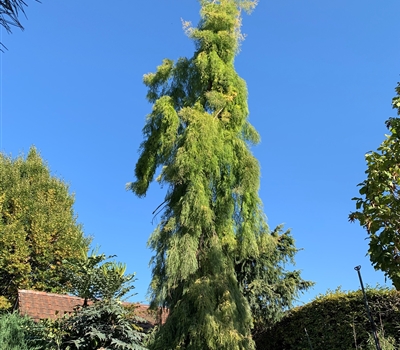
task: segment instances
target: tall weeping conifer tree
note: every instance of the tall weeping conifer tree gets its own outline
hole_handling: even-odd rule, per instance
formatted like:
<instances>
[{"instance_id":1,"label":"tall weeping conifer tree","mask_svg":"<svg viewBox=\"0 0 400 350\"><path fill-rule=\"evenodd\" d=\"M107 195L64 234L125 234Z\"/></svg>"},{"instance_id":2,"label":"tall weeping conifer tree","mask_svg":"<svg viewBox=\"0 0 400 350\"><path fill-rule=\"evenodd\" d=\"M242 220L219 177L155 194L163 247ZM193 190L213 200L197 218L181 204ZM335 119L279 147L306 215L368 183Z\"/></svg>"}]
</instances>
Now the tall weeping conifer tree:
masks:
<instances>
[{"instance_id":1,"label":"tall weeping conifer tree","mask_svg":"<svg viewBox=\"0 0 400 350\"><path fill-rule=\"evenodd\" d=\"M259 301L265 302L261 290L265 283L274 274L256 264L258 258L269 259L269 250L274 257L270 265L292 258L296 250L288 233L282 235L269 233L258 192L260 172L259 165L250 150L250 146L259 142L259 136L248 120L247 91L245 82L235 72L234 61L242 36L240 30L242 10L250 11L257 5L255 0L201 0L201 21L196 29L184 24L187 34L195 43L196 51L191 59L181 58L176 62L165 59L155 73L145 75L144 82L149 88L147 98L153 105L152 113L148 115L144 129L145 139L141 146L141 154L135 169L136 181L127 186L140 197L145 195L157 169L162 169L156 181L168 185L168 192L160 208L164 208L161 222L149 239L149 244L156 254L153 258L153 276L150 288L153 306L169 307L169 317L156 336L150 349L255 349L251 334L253 322L252 311L260 312ZM278 272L275 287L291 291L290 296L308 285L296 273L288 276ZM288 249L282 259L272 252L279 245ZM253 281L258 280L258 297L254 297L249 288ZM273 289L269 288L269 298Z\"/></svg>"}]
</instances>

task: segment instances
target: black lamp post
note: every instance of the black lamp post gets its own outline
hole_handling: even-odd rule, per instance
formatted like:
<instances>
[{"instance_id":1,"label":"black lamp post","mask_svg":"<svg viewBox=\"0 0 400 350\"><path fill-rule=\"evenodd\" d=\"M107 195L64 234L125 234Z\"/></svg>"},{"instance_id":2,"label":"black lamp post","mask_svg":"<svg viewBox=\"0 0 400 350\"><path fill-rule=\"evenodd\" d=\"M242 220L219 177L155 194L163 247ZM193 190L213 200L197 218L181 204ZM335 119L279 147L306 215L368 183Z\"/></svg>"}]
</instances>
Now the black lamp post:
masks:
<instances>
[{"instance_id":1,"label":"black lamp post","mask_svg":"<svg viewBox=\"0 0 400 350\"><path fill-rule=\"evenodd\" d=\"M313 350L313 349L309 336L306 328L304 328L307 338L309 345L311 350Z\"/></svg>"},{"instance_id":2,"label":"black lamp post","mask_svg":"<svg viewBox=\"0 0 400 350\"><path fill-rule=\"evenodd\" d=\"M368 304L367 298L363 284L363 283L360 271L361 267L360 265L353 268L357 271L361 286L362 292L363 292L364 300L365 305L368 317L370 321L373 335L376 347L377 350L381 350L381 348L377 334L376 327L372 317L371 314Z\"/></svg>"}]
</instances>

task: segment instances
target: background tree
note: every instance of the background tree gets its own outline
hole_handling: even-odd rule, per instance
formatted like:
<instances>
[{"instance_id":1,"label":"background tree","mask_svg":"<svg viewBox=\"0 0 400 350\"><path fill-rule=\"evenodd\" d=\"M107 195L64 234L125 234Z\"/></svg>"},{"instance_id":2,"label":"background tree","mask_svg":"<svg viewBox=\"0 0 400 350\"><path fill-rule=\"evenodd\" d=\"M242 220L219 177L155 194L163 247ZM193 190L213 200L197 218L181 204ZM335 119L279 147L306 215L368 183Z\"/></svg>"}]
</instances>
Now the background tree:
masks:
<instances>
[{"instance_id":1,"label":"background tree","mask_svg":"<svg viewBox=\"0 0 400 350\"><path fill-rule=\"evenodd\" d=\"M349 215L349 221L359 221L360 225L366 229L369 237L369 245L368 254L375 269L383 271L392 281L396 289L400 290L400 167L400 118L391 118L386 123L390 133L375 152L370 152L365 155L367 166L367 179L359 184L360 188L359 192L362 197L353 198L356 202L356 211ZM400 115L400 84L396 88L397 96L393 98L393 108L397 109Z\"/></svg>"},{"instance_id":2,"label":"background tree","mask_svg":"<svg viewBox=\"0 0 400 350\"><path fill-rule=\"evenodd\" d=\"M144 128L145 139L141 146L141 154L135 169L136 181L127 186L139 196L144 196L158 168L162 167L157 181L169 187L164 202L158 207L164 209L161 222L149 239L149 245L155 252L151 288L152 306L169 307L169 317L155 337L150 349L254 349L254 343L251 338L252 316L249 302L245 297L250 283L266 281L266 276L261 270L272 268L279 259L275 255L268 259L268 253L277 247L277 240L270 235L258 193L260 172L258 163L250 151L250 145L259 143L259 135L247 120L248 114L246 83L235 72L234 61L241 38L240 27L242 10L251 11L255 6L257 1L245 0L201 0L201 20L197 29L184 22L188 36L194 40L196 49L192 59L182 58L175 62L165 59L155 73L145 75L144 82L149 88L147 98L154 105ZM254 277L242 272L263 256L260 275Z\"/></svg>"},{"instance_id":3,"label":"background tree","mask_svg":"<svg viewBox=\"0 0 400 350\"><path fill-rule=\"evenodd\" d=\"M89 243L88 239L84 237L81 226L77 223L73 208L74 199L68 190L68 186L61 180L51 176L50 171L39 155L35 148L31 148L25 160L21 157L14 159L0 153L0 295L5 297L14 305L17 289L33 289L51 292L66 292L69 287L68 277L63 266L63 260L67 258L71 261L78 261L82 259L82 251L87 252Z\"/></svg>"},{"instance_id":4,"label":"background tree","mask_svg":"<svg viewBox=\"0 0 400 350\"><path fill-rule=\"evenodd\" d=\"M306 290L315 284L302 279L299 270L289 271L284 268L287 263L294 265L294 260L295 254L299 251L295 247L294 240L289 230L282 232L282 226L278 226L271 232L266 228L257 238L258 256L251 255L244 259L236 263L235 269L240 288L242 293L246 298L250 306L254 323L253 336L268 329L282 318L287 310L293 307L294 303L301 292Z\"/></svg>"},{"instance_id":5,"label":"background tree","mask_svg":"<svg viewBox=\"0 0 400 350\"><path fill-rule=\"evenodd\" d=\"M109 300L113 299L118 300L122 298L134 288L133 284L135 274L125 274L126 268L125 264L113 261L106 261L115 256L107 256L104 254L99 254L95 249L89 256L84 251L82 259L71 263L67 259L64 263L64 267L70 283L71 287L69 291L73 294L84 299L84 306L88 306L88 301Z\"/></svg>"}]
</instances>

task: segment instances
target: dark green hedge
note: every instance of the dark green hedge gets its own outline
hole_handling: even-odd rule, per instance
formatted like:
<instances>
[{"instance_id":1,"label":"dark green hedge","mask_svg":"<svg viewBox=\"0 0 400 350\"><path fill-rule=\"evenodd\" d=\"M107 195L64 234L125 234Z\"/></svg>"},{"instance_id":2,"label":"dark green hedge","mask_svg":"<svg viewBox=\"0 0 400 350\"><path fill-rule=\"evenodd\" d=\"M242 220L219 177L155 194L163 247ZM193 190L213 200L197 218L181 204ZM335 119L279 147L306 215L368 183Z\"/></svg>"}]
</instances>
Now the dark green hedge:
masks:
<instances>
[{"instance_id":1,"label":"dark green hedge","mask_svg":"<svg viewBox=\"0 0 400 350\"><path fill-rule=\"evenodd\" d=\"M307 330L313 349L336 350L342 350L356 349L354 334L356 335L358 349L365 347L371 328L367 315L361 291L345 292L338 290L318 297L310 303L293 309L287 312L283 319L270 329L256 336L257 350L301 350L310 349L305 330ZM368 302L376 325L379 330L383 327L385 337L391 336L395 338L398 346L400 343L399 331L400 319L400 292L387 289L367 289Z\"/></svg>"}]
</instances>

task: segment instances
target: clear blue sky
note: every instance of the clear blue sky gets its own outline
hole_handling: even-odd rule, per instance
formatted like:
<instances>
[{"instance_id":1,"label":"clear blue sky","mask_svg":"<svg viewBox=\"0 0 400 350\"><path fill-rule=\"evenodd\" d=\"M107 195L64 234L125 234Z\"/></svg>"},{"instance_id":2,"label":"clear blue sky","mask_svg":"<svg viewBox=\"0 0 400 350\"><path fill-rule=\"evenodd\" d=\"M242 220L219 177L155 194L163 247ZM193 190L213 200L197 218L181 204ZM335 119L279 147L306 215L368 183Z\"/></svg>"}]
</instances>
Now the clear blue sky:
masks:
<instances>
[{"instance_id":1,"label":"clear blue sky","mask_svg":"<svg viewBox=\"0 0 400 350\"><path fill-rule=\"evenodd\" d=\"M303 277L317 282L315 288L301 297L301 302L308 302L317 294L341 285L345 289L357 289L359 285L354 266L361 264L364 282L372 285L385 283L383 274L373 270L367 257L366 233L356 224L348 223L348 214L355 208L351 198L358 194L356 185L365 179L365 153L378 147L387 132L383 122L396 113L391 108L391 99L400 74L400 50L397 35L400 31L398 0L272 1L261 0L254 13L243 20L243 31L247 36L236 62L237 71L247 81L249 93L250 120L260 133L263 142L253 149L262 169L260 193L271 228L281 223L290 228L301 251L297 256L297 268L303 270ZM194 47L182 30L181 18L197 25L199 6L197 0L95 1L65 1L43 0L41 4L28 0L27 19L21 18L26 31L15 29L11 36L2 31L3 43L9 48L1 57L1 151L14 156L27 152L31 145L36 145L54 174L68 182L76 197L75 210L86 234L94 237L93 242L107 254L117 254L117 260L127 263L129 272L137 272L135 301L144 301L151 274L148 263L152 253L146 247L147 238L155 227L157 219L152 223L152 212L163 200L163 192L155 183L146 198L140 199L125 190L125 184L134 180L134 168L142 138L141 130L151 107L145 99L146 90L142 82L143 74L154 71L163 59L192 55Z\"/></svg>"}]
</instances>

